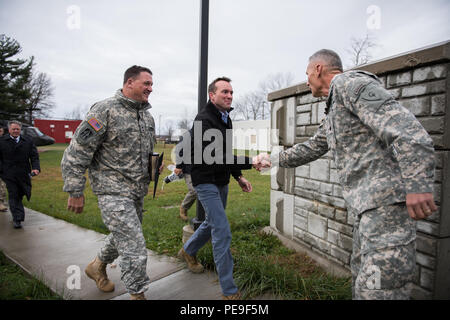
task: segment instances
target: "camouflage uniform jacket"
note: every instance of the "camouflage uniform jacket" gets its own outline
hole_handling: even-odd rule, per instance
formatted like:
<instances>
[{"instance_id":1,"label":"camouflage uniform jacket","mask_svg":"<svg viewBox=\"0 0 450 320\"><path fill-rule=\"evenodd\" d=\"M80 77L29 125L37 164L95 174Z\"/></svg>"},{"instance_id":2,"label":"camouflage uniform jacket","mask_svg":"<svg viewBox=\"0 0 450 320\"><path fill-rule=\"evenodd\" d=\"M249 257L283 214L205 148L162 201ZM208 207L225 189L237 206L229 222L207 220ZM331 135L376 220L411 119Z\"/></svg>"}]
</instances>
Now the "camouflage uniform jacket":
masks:
<instances>
[{"instance_id":1,"label":"camouflage uniform jacket","mask_svg":"<svg viewBox=\"0 0 450 320\"><path fill-rule=\"evenodd\" d=\"M86 179L84 175L85 171L89 168L89 178L93 192L98 195L119 195L137 199L143 197L147 194L150 180L148 169L149 154L153 152L155 141L155 125L153 117L147 110L151 107L149 103L137 102L126 97L118 90L115 96L94 104L89 111L85 120L79 125L69 146L65 151L61 164L64 183L63 190L73 197L82 196Z\"/></svg>"},{"instance_id":2,"label":"camouflage uniform jacket","mask_svg":"<svg viewBox=\"0 0 450 320\"><path fill-rule=\"evenodd\" d=\"M331 83L327 102L326 117L313 137L280 153L279 158L279 165L283 167L296 167L317 159L330 150L336 166L340 183L343 188L343 196L349 210L357 214L367 210L391 204L405 202L406 194L413 193L433 193L435 159L432 139L412 113L397 102L388 91L384 89L378 78L373 74L362 71L349 71L335 76Z\"/></svg>"}]
</instances>

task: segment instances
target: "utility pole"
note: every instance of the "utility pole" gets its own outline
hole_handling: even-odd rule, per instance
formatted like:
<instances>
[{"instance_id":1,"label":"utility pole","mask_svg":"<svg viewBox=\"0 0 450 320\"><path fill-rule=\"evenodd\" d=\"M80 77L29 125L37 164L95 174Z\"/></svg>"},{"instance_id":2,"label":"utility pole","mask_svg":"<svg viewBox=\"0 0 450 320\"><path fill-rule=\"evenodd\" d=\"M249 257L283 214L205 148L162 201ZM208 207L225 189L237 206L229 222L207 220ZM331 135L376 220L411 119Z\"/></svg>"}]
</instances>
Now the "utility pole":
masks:
<instances>
[{"instance_id":1,"label":"utility pole","mask_svg":"<svg viewBox=\"0 0 450 320\"><path fill-rule=\"evenodd\" d=\"M208 47L209 25L209 0L201 0L200 15L200 53L199 70L198 93L198 111L200 112L201 108L206 104L207 100L207 96L208 56Z\"/></svg>"},{"instance_id":2,"label":"utility pole","mask_svg":"<svg viewBox=\"0 0 450 320\"><path fill-rule=\"evenodd\" d=\"M198 112L200 112L202 108L207 102L207 98L208 54L208 45L209 23L209 0L201 0L200 11L200 53L199 70L198 93ZM197 206L196 217L191 220L191 224L194 230L195 231L201 224L205 219L205 211L197 197Z\"/></svg>"}]
</instances>

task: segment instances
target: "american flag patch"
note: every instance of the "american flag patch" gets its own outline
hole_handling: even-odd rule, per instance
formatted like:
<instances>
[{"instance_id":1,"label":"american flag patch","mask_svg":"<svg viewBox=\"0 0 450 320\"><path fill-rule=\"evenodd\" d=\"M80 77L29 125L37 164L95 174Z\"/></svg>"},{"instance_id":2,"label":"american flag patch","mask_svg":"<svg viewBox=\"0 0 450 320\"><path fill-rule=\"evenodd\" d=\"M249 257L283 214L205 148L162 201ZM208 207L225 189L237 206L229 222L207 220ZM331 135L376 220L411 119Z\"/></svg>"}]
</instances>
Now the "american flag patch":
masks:
<instances>
[{"instance_id":1,"label":"american flag patch","mask_svg":"<svg viewBox=\"0 0 450 320\"><path fill-rule=\"evenodd\" d=\"M88 122L93 128L97 133L102 127L103 127L101 123L96 119L95 118L91 118Z\"/></svg>"}]
</instances>

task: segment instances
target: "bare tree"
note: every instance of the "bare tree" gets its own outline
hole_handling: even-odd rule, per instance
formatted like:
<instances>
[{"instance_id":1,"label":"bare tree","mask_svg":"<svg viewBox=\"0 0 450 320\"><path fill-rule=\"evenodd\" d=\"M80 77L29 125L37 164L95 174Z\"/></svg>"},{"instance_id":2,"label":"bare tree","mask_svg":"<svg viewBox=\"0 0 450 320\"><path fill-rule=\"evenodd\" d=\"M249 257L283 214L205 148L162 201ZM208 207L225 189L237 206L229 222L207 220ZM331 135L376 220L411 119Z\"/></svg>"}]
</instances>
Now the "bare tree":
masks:
<instances>
[{"instance_id":1,"label":"bare tree","mask_svg":"<svg viewBox=\"0 0 450 320\"><path fill-rule=\"evenodd\" d=\"M290 72L284 73L280 72L273 74L269 75L266 79L260 82L259 87L259 91L261 95L264 99L264 102L262 110L262 119L270 118L270 104L267 98L269 93L288 87L293 83L294 78L294 74Z\"/></svg>"},{"instance_id":2,"label":"bare tree","mask_svg":"<svg viewBox=\"0 0 450 320\"><path fill-rule=\"evenodd\" d=\"M32 124L33 119L37 117L48 117L55 105L52 100L53 96L53 89L50 78L44 73L38 73L32 80L29 85L31 96L27 99L26 104L26 110L27 120L29 124Z\"/></svg>"},{"instance_id":3,"label":"bare tree","mask_svg":"<svg viewBox=\"0 0 450 320\"><path fill-rule=\"evenodd\" d=\"M193 121L194 117L189 116L187 108L186 109L185 107L184 112L182 119L178 121L178 128L180 129L184 129L189 130L192 126Z\"/></svg>"},{"instance_id":4,"label":"bare tree","mask_svg":"<svg viewBox=\"0 0 450 320\"><path fill-rule=\"evenodd\" d=\"M244 120L253 120L264 119L264 114L263 110L265 102L264 96L260 92L255 91L244 94L235 102L234 107L236 112L243 116Z\"/></svg>"},{"instance_id":5,"label":"bare tree","mask_svg":"<svg viewBox=\"0 0 450 320\"><path fill-rule=\"evenodd\" d=\"M259 83L259 89L265 94L288 87L290 85L291 85L294 79L294 74L291 72L284 73L280 72L279 73L271 74L264 79L264 80Z\"/></svg>"},{"instance_id":6,"label":"bare tree","mask_svg":"<svg viewBox=\"0 0 450 320\"><path fill-rule=\"evenodd\" d=\"M78 106L74 108L70 111L66 112L64 117L67 119L74 120L83 120L89 109L89 106L82 106L78 105Z\"/></svg>"},{"instance_id":7,"label":"bare tree","mask_svg":"<svg viewBox=\"0 0 450 320\"><path fill-rule=\"evenodd\" d=\"M235 109L235 113L232 118L236 120L239 116L245 120L263 120L270 117L270 105L267 99L268 93L287 87L293 83L294 76L291 72L284 73L269 74L265 79L260 82L257 89L247 93L235 100L233 105Z\"/></svg>"},{"instance_id":8,"label":"bare tree","mask_svg":"<svg viewBox=\"0 0 450 320\"><path fill-rule=\"evenodd\" d=\"M351 63L350 68L365 64L369 62L372 57L371 53L371 49L379 46L376 41L376 37L368 33L364 36L366 37L358 38L352 37L350 47L347 51L350 55L350 59Z\"/></svg>"},{"instance_id":9,"label":"bare tree","mask_svg":"<svg viewBox=\"0 0 450 320\"><path fill-rule=\"evenodd\" d=\"M171 137L173 133L175 130L175 126L172 120L168 120L166 121L165 122L165 128L164 126L165 131L165 135Z\"/></svg>"}]
</instances>

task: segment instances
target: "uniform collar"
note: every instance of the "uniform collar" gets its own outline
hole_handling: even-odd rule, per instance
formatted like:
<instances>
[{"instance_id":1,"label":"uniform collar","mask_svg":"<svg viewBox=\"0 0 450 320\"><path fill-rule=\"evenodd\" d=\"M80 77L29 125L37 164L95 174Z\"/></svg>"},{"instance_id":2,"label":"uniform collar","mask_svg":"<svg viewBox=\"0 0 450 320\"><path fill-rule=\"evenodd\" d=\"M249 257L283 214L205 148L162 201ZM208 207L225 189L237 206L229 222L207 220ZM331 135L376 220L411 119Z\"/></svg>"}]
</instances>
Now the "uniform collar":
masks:
<instances>
[{"instance_id":1,"label":"uniform collar","mask_svg":"<svg viewBox=\"0 0 450 320\"><path fill-rule=\"evenodd\" d=\"M328 114L329 110L331 107L331 105L335 83L337 78L342 77L356 77L358 74L367 76L382 84L382 83L378 77L374 74L366 71L360 70L351 70L338 74L333 77L332 81L330 83L329 93L326 102L326 106L325 113Z\"/></svg>"},{"instance_id":2,"label":"uniform collar","mask_svg":"<svg viewBox=\"0 0 450 320\"><path fill-rule=\"evenodd\" d=\"M328 96L326 100L326 103L325 114L328 114L331 107L332 98L333 94L334 86L334 82L333 82L336 77L334 77L331 82L330 84Z\"/></svg>"},{"instance_id":3,"label":"uniform collar","mask_svg":"<svg viewBox=\"0 0 450 320\"><path fill-rule=\"evenodd\" d=\"M150 109L151 107L150 103L146 102L139 102L127 97L123 95L122 89L118 89L115 95L117 99L121 101L124 105L128 107L138 111Z\"/></svg>"}]
</instances>

